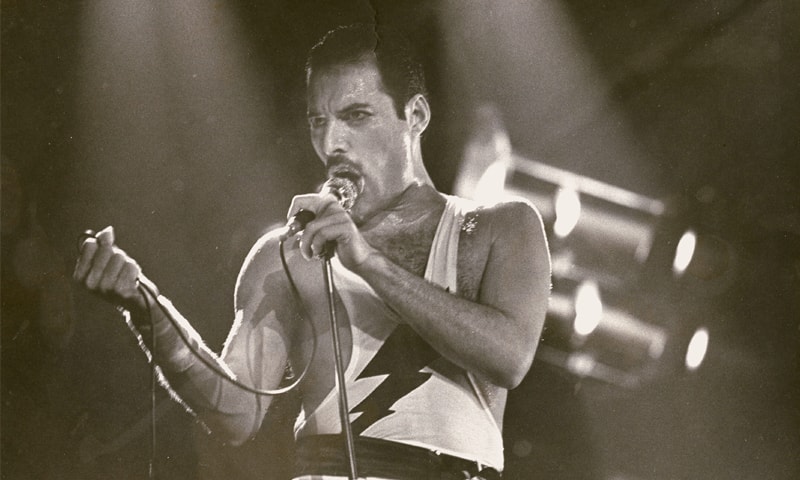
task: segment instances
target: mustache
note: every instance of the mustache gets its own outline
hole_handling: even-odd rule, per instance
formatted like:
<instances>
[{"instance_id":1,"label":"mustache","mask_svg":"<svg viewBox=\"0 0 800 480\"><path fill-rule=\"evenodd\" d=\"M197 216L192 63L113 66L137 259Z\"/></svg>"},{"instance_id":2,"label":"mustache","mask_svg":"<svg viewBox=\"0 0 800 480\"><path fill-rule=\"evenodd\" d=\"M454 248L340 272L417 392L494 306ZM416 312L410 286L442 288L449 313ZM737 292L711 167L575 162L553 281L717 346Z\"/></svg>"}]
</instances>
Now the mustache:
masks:
<instances>
[{"instance_id":1,"label":"mustache","mask_svg":"<svg viewBox=\"0 0 800 480\"><path fill-rule=\"evenodd\" d=\"M330 156L327 162L327 174L329 178L334 177L340 177L355 181L361 176L360 168L350 159L344 155Z\"/></svg>"}]
</instances>

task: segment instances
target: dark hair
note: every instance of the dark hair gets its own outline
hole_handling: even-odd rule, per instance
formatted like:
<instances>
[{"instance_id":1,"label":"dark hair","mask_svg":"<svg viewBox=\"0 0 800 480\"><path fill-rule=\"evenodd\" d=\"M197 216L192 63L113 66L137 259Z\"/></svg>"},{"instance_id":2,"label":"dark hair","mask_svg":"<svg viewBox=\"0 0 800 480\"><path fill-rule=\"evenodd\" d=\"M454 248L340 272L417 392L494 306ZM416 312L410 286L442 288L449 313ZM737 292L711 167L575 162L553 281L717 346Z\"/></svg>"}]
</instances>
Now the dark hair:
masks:
<instances>
[{"instance_id":1,"label":"dark hair","mask_svg":"<svg viewBox=\"0 0 800 480\"><path fill-rule=\"evenodd\" d=\"M415 57L407 39L398 32L386 27L372 24L354 24L339 27L330 31L311 49L306 64L306 84L309 85L313 73L338 65L360 62L369 59L374 59L386 93L391 97L399 118L405 118L404 106L413 96L420 94L427 96L424 74L421 64Z\"/></svg>"}]
</instances>

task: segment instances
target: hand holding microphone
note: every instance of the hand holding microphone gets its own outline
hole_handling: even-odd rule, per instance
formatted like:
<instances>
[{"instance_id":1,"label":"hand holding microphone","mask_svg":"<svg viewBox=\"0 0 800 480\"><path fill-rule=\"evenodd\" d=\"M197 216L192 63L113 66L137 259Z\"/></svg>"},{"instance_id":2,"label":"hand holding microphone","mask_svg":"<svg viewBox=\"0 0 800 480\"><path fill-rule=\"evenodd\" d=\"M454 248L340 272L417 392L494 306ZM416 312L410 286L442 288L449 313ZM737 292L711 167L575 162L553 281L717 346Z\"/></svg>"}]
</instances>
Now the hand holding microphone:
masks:
<instances>
[{"instance_id":1,"label":"hand holding microphone","mask_svg":"<svg viewBox=\"0 0 800 480\"><path fill-rule=\"evenodd\" d=\"M329 242L335 243L336 252L344 266L351 267L364 261L371 248L362 237L349 214L355 203L360 192L355 182L348 178L336 176L326 181L319 193L295 196L289 211L289 219L286 230L282 236L284 240L300 232L299 245L301 253L306 259L318 257L325 253Z\"/></svg>"},{"instance_id":2,"label":"hand holding microphone","mask_svg":"<svg viewBox=\"0 0 800 480\"><path fill-rule=\"evenodd\" d=\"M358 188L352 180L342 177L332 177L325 182L320 190L319 195L332 194L344 210L349 213L354 205L359 193ZM281 235L281 239L285 240L296 234L304 229L308 223L316 218L316 214L312 211L301 207L294 215L290 217L286 227L286 231ZM290 206L290 212L294 211L294 200L291 208Z\"/></svg>"}]
</instances>

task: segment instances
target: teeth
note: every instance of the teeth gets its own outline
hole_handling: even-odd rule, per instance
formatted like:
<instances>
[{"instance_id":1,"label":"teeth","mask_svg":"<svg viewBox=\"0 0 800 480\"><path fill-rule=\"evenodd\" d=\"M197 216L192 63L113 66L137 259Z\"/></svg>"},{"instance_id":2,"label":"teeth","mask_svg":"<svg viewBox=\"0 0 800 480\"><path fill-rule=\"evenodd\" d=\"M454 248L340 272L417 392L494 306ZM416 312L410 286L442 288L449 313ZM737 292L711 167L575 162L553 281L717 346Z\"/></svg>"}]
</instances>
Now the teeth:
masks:
<instances>
[{"instance_id":1,"label":"teeth","mask_svg":"<svg viewBox=\"0 0 800 480\"><path fill-rule=\"evenodd\" d=\"M361 176L357 173L351 170L347 170L343 168L339 170L333 170L329 172L329 178L340 178L348 181L354 183L359 194L363 188L363 180Z\"/></svg>"},{"instance_id":2,"label":"teeth","mask_svg":"<svg viewBox=\"0 0 800 480\"><path fill-rule=\"evenodd\" d=\"M330 173L330 176L335 177L343 178L357 183L359 176L355 173L349 170L341 170L335 170Z\"/></svg>"}]
</instances>

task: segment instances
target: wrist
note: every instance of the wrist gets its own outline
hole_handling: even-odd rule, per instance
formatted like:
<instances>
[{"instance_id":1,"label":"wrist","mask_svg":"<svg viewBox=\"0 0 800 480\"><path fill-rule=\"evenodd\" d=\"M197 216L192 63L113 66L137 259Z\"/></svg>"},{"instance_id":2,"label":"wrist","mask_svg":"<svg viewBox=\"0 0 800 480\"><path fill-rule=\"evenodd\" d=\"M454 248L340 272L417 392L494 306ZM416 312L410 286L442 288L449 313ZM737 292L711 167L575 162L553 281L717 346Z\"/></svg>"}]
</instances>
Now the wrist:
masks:
<instances>
[{"instance_id":1,"label":"wrist","mask_svg":"<svg viewBox=\"0 0 800 480\"><path fill-rule=\"evenodd\" d=\"M150 323L154 308L157 308L157 298L161 295L156 285L146 277L141 274L133 293L133 294L124 299L120 304L118 308L126 310L130 312L134 324L138 326L146 323Z\"/></svg>"},{"instance_id":2,"label":"wrist","mask_svg":"<svg viewBox=\"0 0 800 480\"><path fill-rule=\"evenodd\" d=\"M386 259L378 250L371 248L360 262L356 263L351 270L355 273L364 278L368 277L372 272L379 271Z\"/></svg>"}]
</instances>

